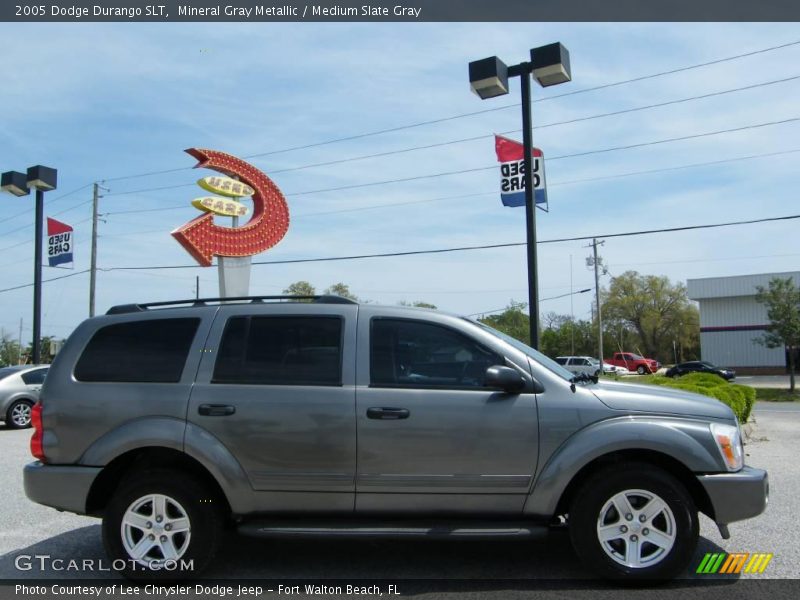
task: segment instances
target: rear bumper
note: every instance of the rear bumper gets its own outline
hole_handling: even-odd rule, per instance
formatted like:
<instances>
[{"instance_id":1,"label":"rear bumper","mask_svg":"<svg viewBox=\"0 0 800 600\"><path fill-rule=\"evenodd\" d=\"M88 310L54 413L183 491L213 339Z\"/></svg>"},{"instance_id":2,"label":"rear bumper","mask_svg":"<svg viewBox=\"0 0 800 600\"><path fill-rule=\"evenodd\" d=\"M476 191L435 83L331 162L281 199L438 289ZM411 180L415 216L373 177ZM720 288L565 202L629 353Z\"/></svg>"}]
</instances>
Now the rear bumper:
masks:
<instances>
[{"instance_id":1,"label":"rear bumper","mask_svg":"<svg viewBox=\"0 0 800 600\"><path fill-rule=\"evenodd\" d=\"M86 504L90 489L101 468L64 465L60 466L46 465L38 461L25 465L23 475L24 487L27 497L32 501L61 510L81 514L86 514Z\"/></svg>"},{"instance_id":2,"label":"rear bumper","mask_svg":"<svg viewBox=\"0 0 800 600\"><path fill-rule=\"evenodd\" d=\"M713 517L718 524L727 524L757 516L764 511L768 503L769 487L768 475L766 471L745 466L740 472L697 476L698 480L704 488L708 495L714 512Z\"/></svg>"}]
</instances>

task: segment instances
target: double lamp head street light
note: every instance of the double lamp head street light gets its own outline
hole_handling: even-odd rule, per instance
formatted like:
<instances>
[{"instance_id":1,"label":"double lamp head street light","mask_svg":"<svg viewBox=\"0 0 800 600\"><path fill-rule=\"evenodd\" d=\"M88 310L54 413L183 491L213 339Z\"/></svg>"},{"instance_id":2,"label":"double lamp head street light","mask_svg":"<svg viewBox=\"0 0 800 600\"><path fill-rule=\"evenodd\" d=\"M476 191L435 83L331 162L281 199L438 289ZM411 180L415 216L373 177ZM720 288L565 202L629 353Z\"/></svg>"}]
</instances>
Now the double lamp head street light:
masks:
<instances>
[{"instance_id":1,"label":"double lamp head street light","mask_svg":"<svg viewBox=\"0 0 800 600\"><path fill-rule=\"evenodd\" d=\"M555 43L530 50L530 60L513 66L508 66L495 56L469 63L469 78L472 91L482 99L487 99L507 94L509 90L508 77L519 77L521 83L524 162L523 161L526 214L528 277L530 323L530 346L538 350L539 343L539 322L538 277L534 194L532 172L532 158L531 103L530 80L531 74L543 88L571 81L569 54L566 48L561 43Z\"/></svg>"},{"instance_id":2,"label":"double lamp head street light","mask_svg":"<svg viewBox=\"0 0 800 600\"><path fill-rule=\"evenodd\" d=\"M26 174L14 171L4 172L0 177L0 189L19 197L28 195L32 188L36 190L35 221L34 283L32 360L33 364L41 364L41 307L43 211L44 192L55 189L57 185L57 170L49 167L38 165L29 168Z\"/></svg>"}]
</instances>

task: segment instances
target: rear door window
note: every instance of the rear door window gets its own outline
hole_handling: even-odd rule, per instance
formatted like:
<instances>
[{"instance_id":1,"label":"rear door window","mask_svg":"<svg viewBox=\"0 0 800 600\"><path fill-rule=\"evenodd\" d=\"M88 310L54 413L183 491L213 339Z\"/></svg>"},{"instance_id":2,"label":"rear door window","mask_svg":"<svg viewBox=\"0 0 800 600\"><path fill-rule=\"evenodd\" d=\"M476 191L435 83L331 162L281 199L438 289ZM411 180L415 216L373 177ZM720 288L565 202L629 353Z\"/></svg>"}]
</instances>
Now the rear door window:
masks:
<instances>
[{"instance_id":1,"label":"rear door window","mask_svg":"<svg viewBox=\"0 0 800 600\"><path fill-rule=\"evenodd\" d=\"M225 327L211 383L273 385L341 385L342 328L343 324L341 317L317 316L307 316L255 317L244 316L230 318Z\"/></svg>"},{"instance_id":2,"label":"rear door window","mask_svg":"<svg viewBox=\"0 0 800 600\"><path fill-rule=\"evenodd\" d=\"M175 383L180 381L189 351L200 322L199 318L176 318L172 319L152 319L114 324L103 327L94 334L77 362L74 373L76 380L87 382L130 382Z\"/></svg>"}]
</instances>

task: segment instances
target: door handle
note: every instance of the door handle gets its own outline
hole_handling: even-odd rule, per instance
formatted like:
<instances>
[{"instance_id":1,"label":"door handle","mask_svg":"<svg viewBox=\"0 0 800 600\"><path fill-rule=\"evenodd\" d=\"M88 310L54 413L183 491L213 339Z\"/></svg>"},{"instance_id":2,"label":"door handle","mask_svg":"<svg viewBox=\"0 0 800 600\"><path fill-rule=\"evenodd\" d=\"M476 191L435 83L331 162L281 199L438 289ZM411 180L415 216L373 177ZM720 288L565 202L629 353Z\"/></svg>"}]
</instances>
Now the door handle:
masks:
<instances>
[{"instance_id":1,"label":"door handle","mask_svg":"<svg viewBox=\"0 0 800 600\"><path fill-rule=\"evenodd\" d=\"M397 420L402 419L407 419L410 415L410 410L402 408L380 407L372 407L367 409L367 417L371 419Z\"/></svg>"},{"instance_id":2,"label":"door handle","mask_svg":"<svg viewBox=\"0 0 800 600\"><path fill-rule=\"evenodd\" d=\"M207 404L203 404L198 407L198 414L206 416L228 416L232 415L236 412L236 408L231 405Z\"/></svg>"}]
</instances>

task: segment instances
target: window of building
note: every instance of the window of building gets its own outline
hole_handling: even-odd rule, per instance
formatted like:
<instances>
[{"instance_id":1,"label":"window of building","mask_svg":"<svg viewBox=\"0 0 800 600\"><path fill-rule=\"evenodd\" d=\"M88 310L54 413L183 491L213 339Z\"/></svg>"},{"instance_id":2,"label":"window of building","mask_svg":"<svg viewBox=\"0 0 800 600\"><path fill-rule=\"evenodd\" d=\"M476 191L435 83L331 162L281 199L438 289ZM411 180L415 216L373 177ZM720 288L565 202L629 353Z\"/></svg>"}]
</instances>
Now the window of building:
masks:
<instances>
[{"instance_id":1,"label":"window of building","mask_svg":"<svg viewBox=\"0 0 800 600\"><path fill-rule=\"evenodd\" d=\"M135 382L174 383L180 380L190 348L200 322L197 318L143 320L104 326L94 334L79 359L74 372L76 379L87 382Z\"/></svg>"},{"instance_id":2,"label":"window of building","mask_svg":"<svg viewBox=\"0 0 800 600\"><path fill-rule=\"evenodd\" d=\"M212 379L212 383L279 385L341 385L342 318L336 317L314 316L292 317L243 317L231 317L226 325Z\"/></svg>"},{"instance_id":3,"label":"window of building","mask_svg":"<svg viewBox=\"0 0 800 600\"><path fill-rule=\"evenodd\" d=\"M491 366L504 364L503 358L460 333L439 325L410 320L376 318L371 323L371 385L379 386L470 388L479 388L484 386L486 370Z\"/></svg>"}]
</instances>

